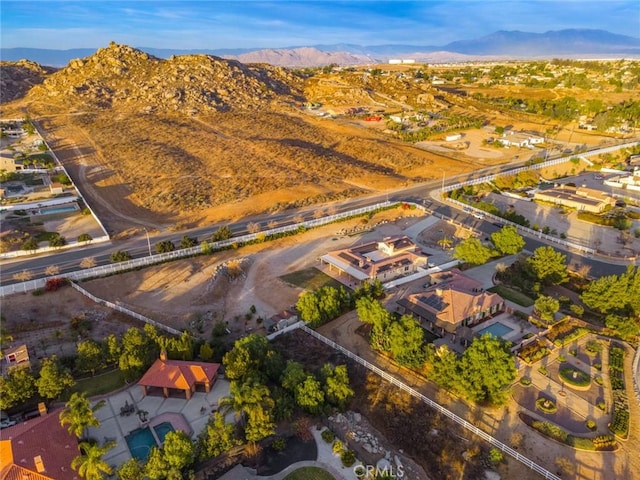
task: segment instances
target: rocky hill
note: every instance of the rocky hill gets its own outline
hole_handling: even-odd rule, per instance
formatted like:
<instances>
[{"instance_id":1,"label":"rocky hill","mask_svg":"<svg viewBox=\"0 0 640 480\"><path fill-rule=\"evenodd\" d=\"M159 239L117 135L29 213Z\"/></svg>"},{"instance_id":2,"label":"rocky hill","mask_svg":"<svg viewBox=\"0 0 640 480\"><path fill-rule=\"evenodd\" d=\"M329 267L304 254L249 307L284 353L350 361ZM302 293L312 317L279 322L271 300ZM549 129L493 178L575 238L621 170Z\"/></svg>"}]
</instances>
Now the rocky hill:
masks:
<instances>
[{"instance_id":1,"label":"rocky hill","mask_svg":"<svg viewBox=\"0 0 640 480\"><path fill-rule=\"evenodd\" d=\"M85 58L73 60L64 68L51 75L44 82L29 91L28 99L50 102L63 102L80 108L107 109L113 107L130 111L149 113L154 112L177 112L191 114L212 111L225 111L236 108L253 110L262 108L272 102L283 102L300 101L299 95L301 80L291 73L280 68L266 65L245 65L236 61L205 55L173 56L166 60L157 58L131 47L112 43L106 48L99 49L95 54Z\"/></svg>"},{"instance_id":2,"label":"rocky hill","mask_svg":"<svg viewBox=\"0 0 640 480\"><path fill-rule=\"evenodd\" d=\"M35 85L42 83L46 77L56 70L50 67L43 67L34 62L27 60L21 60L16 62L0 62L0 103L6 103L21 98Z\"/></svg>"}]
</instances>

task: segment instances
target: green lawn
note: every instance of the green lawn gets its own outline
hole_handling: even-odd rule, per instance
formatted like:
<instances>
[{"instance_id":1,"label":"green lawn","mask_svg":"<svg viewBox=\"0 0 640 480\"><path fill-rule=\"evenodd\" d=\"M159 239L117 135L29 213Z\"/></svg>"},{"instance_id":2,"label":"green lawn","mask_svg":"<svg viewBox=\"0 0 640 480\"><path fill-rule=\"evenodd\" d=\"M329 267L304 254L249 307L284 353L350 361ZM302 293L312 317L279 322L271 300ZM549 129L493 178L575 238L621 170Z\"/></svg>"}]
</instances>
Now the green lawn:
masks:
<instances>
[{"instance_id":1,"label":"green lawn","mask_svg":"<svg viewBox=\"0 0 640 480\"><path fill-rule=\"evenodd\" d=\"M91 377L78 380L71 390L71 393L76 392L86 392L88 397L109 393L125 386L125 381L121 370L117 369Z\"/></svg>"},{"instance_id":2,"label":"green lawn","mask_svg":"<svg viewBox=\"0 0 640 480\"><path fill-rule=\"evenodd\" d=\"M338 289L342 284L315 268L311 267L306 269L287 274L280 277L283 281L300 287L310 291L314 291L323 286L332 286Z\"/></svg>"},{"instance_id":3,"label":"green lawn","mask_svg":"<svg viewBox=\"0 0 640 480\"><path fill-rule=\"evenodd\" d=\"M335 480L335 478L325 470L321 468L317 467L303 467L294 471L285 477L284 480Z\"/></svg>"},{"instance_id":4,"label":"green lawn","mask_svg":"<svg viewBox=\"0 0 640 480\"><path fill-rule=\"evenodd\" d=\"M496 285L496 286L489 288L488 291L496 293L502 297L524 307L528 307L534 305L534 300L522 293L512 289L504 285Z\"/></svg>"}]
</instances>

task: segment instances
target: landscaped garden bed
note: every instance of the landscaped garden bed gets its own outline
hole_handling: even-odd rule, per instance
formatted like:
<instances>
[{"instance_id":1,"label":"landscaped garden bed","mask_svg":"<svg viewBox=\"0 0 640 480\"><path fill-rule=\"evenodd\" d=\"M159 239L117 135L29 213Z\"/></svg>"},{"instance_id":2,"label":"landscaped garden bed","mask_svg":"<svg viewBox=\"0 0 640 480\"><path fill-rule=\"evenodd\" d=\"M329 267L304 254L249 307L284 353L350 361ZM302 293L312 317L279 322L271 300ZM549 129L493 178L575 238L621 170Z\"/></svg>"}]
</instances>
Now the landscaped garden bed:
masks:
<instances>
[{"instance_id":1,"label":"landscaped garden bed","mask_svg":"<svg viewBox=\"0 0 640 480\"><path fill-rule=\"evenodd\" d=\"M552 414L556 413L558 408L556 402L552 400L547 398L541 397L536 400L536 408L542 412L548 414Z\"/></svg>"},{"instance_id":2,"label":"landscaped garden bed","mask_svg":"<svg viewBox=\"0 0 640 480\"><path fill-rule=\"evenodd\" d=\"M547 335L547 339L553 342L557 346L564 346L576 340L589 333L589 329L583 326L581 326L570 320L565 320L553 326Z\"/></svg>"},{"instance_id":3,"label":"landscaped garden bed","mask_svg":"<svg viewBox=\"0 0 640 480\"><path fill-rule=\"evenodd\" d=\"M549 348L546 346L545 342L541 340L537 340L523 347L520 351L518 355L522 360L529 364L534 363L548 355L550 352Z\"/></svg>"},{"instance_id":4,"label":"landscaped garden bed","mask_svg":"<svg viewBox=\"0 0 640 480\"><path fill-rule=\"evenodd\" d=\"M502 297L524 307L529 307L534 304L534 300L529 297L525 294L514 289L510 288L505 285L500 284L495 286L488 289L488 291L496 293Z\"/></svg>"},{"instance_id":5,"label":"landscaped garden bed","mask_svg":"<svg viewBox=\"0 0 640 480\"><path fill-rule=\"evenodd\" d=\"M590 375L567 364L564 365L559 368L559 376L561 380L567 384L572 387L584 388L588 388L591 383L591 379Z\"/></svg>"},{"instance_id":6,"label":"landscaped garden bed","mask_svg":"<svg viewBox=\"0 0 640 480\"><path fill-rule=\"evenodd\" d=\"M627 438L629 430L629 405L625 387L624 376L624 361L625 351L622 347L616 346L611 346L609 354L609 372L613 397L613 414L611 423L608 428L616 435L622 438Z\"/></svg>"},{"instance_id":7,"label":"landscaped garden bed","mask_svg":"<svg viewBox=\"0 0 640 480\"><path fill-rule=\"evenodd\" d=\"M522 421L530 427L547 437L574 448L583 450L600 451L613 451L617 450L618 446L613 435L603 435L592 438L586 437L580 437L569 434L566 430L551 422L537 420L526 414L521 412L519 416Z\"/></svg>"}]
</instances>

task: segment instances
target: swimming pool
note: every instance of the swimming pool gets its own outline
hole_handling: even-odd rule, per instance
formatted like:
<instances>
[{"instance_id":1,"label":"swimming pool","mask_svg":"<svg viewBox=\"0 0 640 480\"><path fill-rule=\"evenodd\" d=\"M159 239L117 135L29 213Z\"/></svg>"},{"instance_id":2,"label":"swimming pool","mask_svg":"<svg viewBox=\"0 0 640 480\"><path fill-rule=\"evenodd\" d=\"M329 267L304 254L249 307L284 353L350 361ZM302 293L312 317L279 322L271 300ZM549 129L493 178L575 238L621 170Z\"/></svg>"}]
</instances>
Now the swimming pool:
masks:
<instances>
[{"instance_id":1,"label":"swimming pool","mask_svg":"<svg viewBox=\"0 0 640 480\"><path fill-rule=\"evenodd\" d=\"M74 205L69 205L71 206L66 206L50 208L45 208L40 210L38 214L42 215L60 213L74 211L76 211L80 209L78 207Z\"/></svg>"},{"instance_id":2,"label":"swimming pool","mask_svg":"<svg viewBox=\"0 0 640 480\"><path fill-rule=\"evenodd\" d=\"M153 427L158 438L161 444L164 444L164 441L167 434L175 430L171 424L171 423L167 422L163 422Z\"/></svg>"},{"instance_id":3,"label":"swimming pool","mask_svg":"<svg viewBox=\"0 0 640 480\"><path fill-rule=\"evenodd\" d=\"M135 430L130 433L131 434L125 436L126 441L132 456L142 461L146 461L152 447L157 447L157 443L149 427Z\"/></svg>"},{"instance_id":4,"label":"swimming pool","mask_svg":"<svg viewBox=\"0 0 640 480\"><path fill-rule=\"evenodd\" d=\"M497 322L493 324L478 331L477 333L482 336L486 333L488 333L497 338L501 338L505 335L513 331L514 330L501 322Z\"/></svg>"}]
</instances>

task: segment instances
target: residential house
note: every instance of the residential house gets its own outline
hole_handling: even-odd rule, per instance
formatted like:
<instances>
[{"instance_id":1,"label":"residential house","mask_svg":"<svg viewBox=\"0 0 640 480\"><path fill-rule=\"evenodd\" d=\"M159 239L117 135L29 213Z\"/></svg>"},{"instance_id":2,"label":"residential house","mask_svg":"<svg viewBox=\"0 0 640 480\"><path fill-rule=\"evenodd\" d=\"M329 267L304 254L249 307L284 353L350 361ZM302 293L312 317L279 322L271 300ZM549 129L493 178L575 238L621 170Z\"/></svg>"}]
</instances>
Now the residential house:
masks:
<instances>
[{"instance_id":1,"label":"residential house","mask_svg":"<svg viewBox=\"0 0 640 480\"><path fill-rule=\"evenodd\" d=\"M448 271L431 274L425 290L421 292L407 295L396 301L401 313L411 315L418 319L423 327L438 335L442 336L446 333L456 334L462 329L476 325L489 318L505 310L505 301L497 294L485 291L479 282L466 276L459 269L453 269Z\"/></svg>"},{"instance_id":2,"label":"residential house","mask_svg":"<svg viewBox=\"0 0 640 480\"><path fill-rule=\"evenodd\" d=\"M147 395L153 389L161 389L164 397L169 397L171 391L177 390L184 393L188 401L198 386L208 393L215 382L220 365L215 363L173 360L168 360L164 350L160 356L137 383L142 387L143 395Z\"/></svg>"},{"instance_id":3,"label":"residential house","mask_svg":"<svg viewBox=\"0 0 640 480\"><path fill-rule=\"evenodd\" d=\"M0 431L0 480L80 480L80 475L70 467L74 458L80 455L77 438L68 432L67 428L60 425L59 415L60 409L25 421Z\"/></svg>"},{"instance_id":4,"label":"residential house","mask_svg":"<svg viewBox=\"0 0 640 480\"><path fill-rule=\"evenodd\" d=\"M509 148L509 146L514 146L522 148L531 148L535 145L544 143L544 138L538 136L521 133L507 132L509 133L502 134L504 135L496 140Z\"/></svg>"},{"instance_id":5,"label":"residential house","mask_svg":"<svg viewBox=\"0 0 640 480\"><path fill-rule=\"evenodd\" d=\"M298 322L299 318L296 312L292 310L285 310L281 312L274 315L269 318L264 320L264 327L267 332L270 333L281 330Z\"/></svg>"},{"instance_id":6,"label":"residential house","mask_svg":"<svg viewBox=\"0 0 640 480\"><path fill-rule=\"evenodd\" d=\"M346 249L330 252L320 258L321 262L328 264L330 270L335 270L350 277L350 281L356 285L370 281L378 280L384 283L399 277L411 275L427 265L428 256L414 243L406 236L385 237L382 241L370 242Z\"/></svg>"},{"instance_id":7,"label":"residential house","mask_svg":"<svg viewBox=\"0 0 640 480\"><path fill-rule=\"evenodd\" d=\"M615 203L615 199L598 190L591 189L584 187L574 187L566 185L561 185L551 189L537 191L534 194L534 200L538 200L552 203L557 205L564 206L594 213L599 213L605 210L606 206L613 206Z\"/></svg>"}]
</instances>

